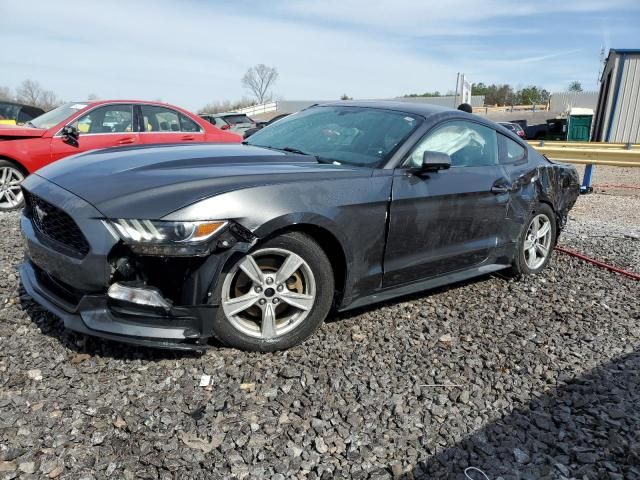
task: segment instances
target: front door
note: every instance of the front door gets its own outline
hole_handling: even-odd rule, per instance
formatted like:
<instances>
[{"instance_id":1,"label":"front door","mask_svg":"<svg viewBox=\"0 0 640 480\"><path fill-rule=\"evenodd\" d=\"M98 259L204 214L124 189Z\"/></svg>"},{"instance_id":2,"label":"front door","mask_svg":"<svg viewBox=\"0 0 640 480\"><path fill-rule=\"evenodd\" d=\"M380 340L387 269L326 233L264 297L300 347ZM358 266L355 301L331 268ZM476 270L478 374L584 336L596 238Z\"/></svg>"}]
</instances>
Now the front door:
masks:
<instances>
[{"instance_id":1,"label":"front door","mask_svg":"<svg viewBox=\"0 0 640 480\"><path fill-rule=\"evenodd\" d=\"M63 141L59 133L52 138L51 145L51 157L52 161L71 155L91 150L121 146L134 145L139 142L139 135L136 129L133 114L133 106L129 104L113 104L99 107L92 110L75 120L72 124L79 132L78 147L71 146Z\"/></svg>"},{"instance_id":2,"label":"front door","mask_svg":"<svg viewBox=\"0 0 640 480\"><path fill-rule=\"evenodd\" d=\"M507 242L507 232L504 227L509 199L509 184L503 168L498 162L497 136L495 130L475 122L457 120L447 122L430 131L418 144L403 167L396 169L392 189L388 238L384 266L384 287L409 283L481 264L490 254L494 248ZM450 169L426 174L412 173L412 168L421 166L423 151L436 151L449 154L453 163Z\"/></svg>"}]
</instances>

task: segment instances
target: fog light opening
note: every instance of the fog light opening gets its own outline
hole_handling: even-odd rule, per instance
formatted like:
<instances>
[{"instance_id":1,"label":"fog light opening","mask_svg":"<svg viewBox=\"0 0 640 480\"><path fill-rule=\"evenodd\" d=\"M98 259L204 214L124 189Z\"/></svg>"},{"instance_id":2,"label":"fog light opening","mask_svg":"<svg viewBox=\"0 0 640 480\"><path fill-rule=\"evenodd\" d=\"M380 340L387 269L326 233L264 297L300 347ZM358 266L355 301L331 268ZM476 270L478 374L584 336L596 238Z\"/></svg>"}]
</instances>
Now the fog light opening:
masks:
<instances>
[{"instance_id":1,"label":"fog light opening","mask_svg":"<svg viewBox=\"0 0 640 480\"><path fill-rule=\"evenodd\" d=\"M124 301L140 305L156 307L162 308L166 310L170 310L172 306L157 290L150 288L125 286L119 283L115 283L109 287L107 294L109 298L116 300Z\"/></svg>"}]
</instances>

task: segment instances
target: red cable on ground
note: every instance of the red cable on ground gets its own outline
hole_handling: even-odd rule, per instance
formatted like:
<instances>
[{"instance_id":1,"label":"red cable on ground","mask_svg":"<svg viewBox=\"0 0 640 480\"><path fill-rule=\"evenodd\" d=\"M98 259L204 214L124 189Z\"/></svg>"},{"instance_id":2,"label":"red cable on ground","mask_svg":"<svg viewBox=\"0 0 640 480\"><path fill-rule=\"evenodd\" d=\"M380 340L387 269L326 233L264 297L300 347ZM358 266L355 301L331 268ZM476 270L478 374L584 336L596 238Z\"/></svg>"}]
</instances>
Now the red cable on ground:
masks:
<instances>
[{"instance_id":1,"label":"red cable on ground","mask_svg":"<svg viewBox=\"0 0 640 480\"><path fill-rule=\"evenodd\" d=\"M556 246L555 249L561 252L578 258L582 260L622 275L626 276L635 280L640 281L640 275L628 271L605 263L600 261L584 255L578 252L560 246Z\"/></svg>"}]
</instances>

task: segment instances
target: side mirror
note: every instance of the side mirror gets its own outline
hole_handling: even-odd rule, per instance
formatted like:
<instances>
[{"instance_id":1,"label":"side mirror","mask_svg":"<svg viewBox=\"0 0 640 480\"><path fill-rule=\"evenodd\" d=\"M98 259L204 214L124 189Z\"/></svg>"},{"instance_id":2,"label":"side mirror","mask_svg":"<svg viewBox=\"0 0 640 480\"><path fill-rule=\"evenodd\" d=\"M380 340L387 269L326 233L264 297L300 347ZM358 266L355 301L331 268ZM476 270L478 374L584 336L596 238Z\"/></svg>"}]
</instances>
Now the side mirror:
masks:
<instances>
[{"instance_id":1,"label":"side mirror","mask_svg":"<svg viewBox=\"0 0 640 480\"><path fill-rule=\"evenodd\" d=\"M422 171L436 171L444 169L449 169L451 166L451 159L449 155L445 153L433 151L425 151L423 154Z\"/></svg>"},{"instance_id":2,"label":"side mirror","mask_svg":"<svg viewBox=\"0 0 640 480\"><path fill-rule=\"evenodd\" d=\"M67 125L61 130L62 140L63 142L77 148L80 146L78 140L79 136L79 132L77 128L71 125Z\"/></svg>"}]
</instances>

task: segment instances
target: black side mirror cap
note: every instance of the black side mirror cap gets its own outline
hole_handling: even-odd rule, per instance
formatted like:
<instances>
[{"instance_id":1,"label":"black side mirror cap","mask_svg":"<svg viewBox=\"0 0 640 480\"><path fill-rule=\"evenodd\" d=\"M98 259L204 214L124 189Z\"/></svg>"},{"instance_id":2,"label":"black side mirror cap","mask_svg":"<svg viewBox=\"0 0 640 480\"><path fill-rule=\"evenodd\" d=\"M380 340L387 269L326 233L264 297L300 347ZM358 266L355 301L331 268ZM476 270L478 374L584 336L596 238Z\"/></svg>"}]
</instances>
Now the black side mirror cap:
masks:
<instances>
[{"instance_id":1,"label":"black side mirror cap","mask_svg":"<svg viewBox=\"0 0 640 480\"><path fill-rule=\"evenodd\" d=\"M433 151L425 151L423 154L422 167L422 171L436 171L445 169L449 169L451 166L451 159L449 155L445 153Z\"/></svg>"},{"instance_id":2,"label":"black side mirror cap","mask_svg":"<svg viewBox=\"0 0 640 480\"><path fill-rule=\"evenodd\" d=\"M62 140L65 143L77 148L79 147L79 142L78 140L79 136L79 132L77 128L71 125L67 125L62 128L61 132Z\"/></svg>"}]
</instances>

